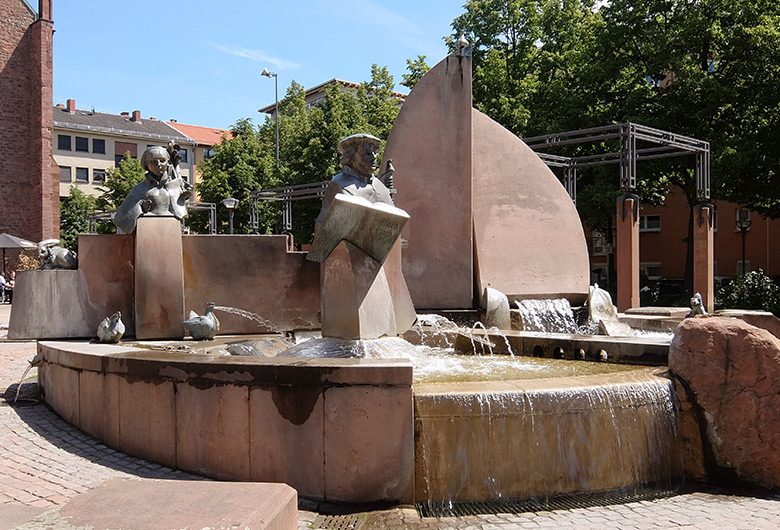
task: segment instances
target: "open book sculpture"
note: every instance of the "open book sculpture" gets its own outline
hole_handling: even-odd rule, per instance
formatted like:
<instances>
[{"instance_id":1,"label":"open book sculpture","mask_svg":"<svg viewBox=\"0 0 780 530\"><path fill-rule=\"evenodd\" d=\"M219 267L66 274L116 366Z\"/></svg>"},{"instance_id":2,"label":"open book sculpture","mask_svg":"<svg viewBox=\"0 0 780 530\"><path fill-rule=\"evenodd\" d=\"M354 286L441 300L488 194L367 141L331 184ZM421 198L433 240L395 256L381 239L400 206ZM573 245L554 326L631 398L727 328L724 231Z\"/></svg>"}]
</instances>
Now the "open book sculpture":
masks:
<instances>
[{"instance_id":1,"label":"open book sculpture","mask_svg":"<svg viewBox=\"0 0 780 530\"><path fill-rule=\"evenodd\" d=\"M342 240L351 243L377 261L383 263L398 238L403 227L410 218L405 211L385 203L373 203L363 198L341 193L335 196L319 228L317 237L306 259L322 263Z\"/></svg>"}]
</instances>

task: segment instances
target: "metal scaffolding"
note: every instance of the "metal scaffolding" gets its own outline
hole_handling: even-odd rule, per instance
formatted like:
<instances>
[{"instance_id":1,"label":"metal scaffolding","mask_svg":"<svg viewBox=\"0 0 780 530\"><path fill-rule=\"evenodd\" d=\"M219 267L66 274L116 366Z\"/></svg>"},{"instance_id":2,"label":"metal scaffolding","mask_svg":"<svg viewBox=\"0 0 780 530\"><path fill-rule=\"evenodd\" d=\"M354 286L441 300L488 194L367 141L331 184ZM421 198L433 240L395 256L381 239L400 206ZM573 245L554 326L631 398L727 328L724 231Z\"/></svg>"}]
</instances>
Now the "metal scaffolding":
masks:
<instances>
[{"instance_id":1,"label":"metal scaffolding","mask_svg":"<svg viewBox=\"0 0 780 530\"><path fill-rule=\"evenodd\" d=\"M636 197L633 193L636 188L636 167L638 161L693 155L695 159L695 171L697 186L697 200L702 206L710 203L710 149L709 142L629 122L618 124L556 133L524 138L523 140L548 166L564 168L564 184L572 200L576 202L576 190L577 168L619 164L620 176L620 187L625 198ZM609 151L590 155L566 156L544 152L557 147L591 144L614 141L619 143L618 151ZM640 141L653 146L641 147Z\"/></svg>"},{"instance_id":2,"label":"metal scaffolding","mask_svg":"<svg viewBox=\"0 0 780 530\"><path fill-rule=\"evenodd\" d=\"M292 229L292 201L312 199L323 199L329 180L305 184L258 190L251 193L250 198L251 203L250 210L250 224L254 233L259 233L259 221L258 203L262 201L279 201L283 202L282 213L282 233L291 233Z\"/></svg>"}]
</instances>

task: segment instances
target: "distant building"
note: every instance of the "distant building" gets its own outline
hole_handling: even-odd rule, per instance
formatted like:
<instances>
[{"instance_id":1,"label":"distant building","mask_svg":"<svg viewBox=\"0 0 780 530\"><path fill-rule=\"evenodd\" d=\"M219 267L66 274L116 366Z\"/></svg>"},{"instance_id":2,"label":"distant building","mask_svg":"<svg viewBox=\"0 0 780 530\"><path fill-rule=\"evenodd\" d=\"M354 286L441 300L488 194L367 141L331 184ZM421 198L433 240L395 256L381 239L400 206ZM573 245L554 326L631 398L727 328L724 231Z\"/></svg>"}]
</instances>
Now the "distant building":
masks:
<instances>
[{"instance_id":1,"label":"distant building","mask_svg":"<svg viewBox=\"0 0 780 530\"><path fill-rule=\"evenodd\" d=\"M714 219L714 274L717 286L721 278L730 278L752 270L763 269L771 278L780 279L780 219L767 219L736 204L725 201L717 201ZM640 203L639 218L640 242L640 272L642 280L649 283L682 281L685 277L689 212L686 199L679 191L673 189L667 196L664 205L656 206ZM606 238L597 233L592 233L589 242L591 260L592 282L608 285L611 264L610 255L613 251ZM742 261L742 234L736 223L738 216L751 219L750 227L745 233L745 262ZM699 220L694 212L694 223Z\"/></svg>"},{"instance_id":2,"label":"distant building","mask_svg":"<svg viewBox=\"0 0 780 530\"><path fill-rule=\"evenodd\" d=\"M181 176L193 184L194 160L193 151L197 142L164 122L152 117L143 119L140 111L126 112L118 115L77 109L75 99L68 99L65 105L58 105L53 108L53 130L52 139L54 159L58 167L60 197L67 197L72 185L91 195L99 195L98 186L105 182L106 170L116 165L126 153L137 159L147 147L154 145L166 146L171 140L180 145L181 160L180 164Z\"/></svg>"},{"instance_id":3,"label":"distant building","mask_svg":"<svg viewBox=\"0 0 780 530\"><path fill-rule=\"evenodd\" d=\"M334 78L305 90L305 98L306 104L310 107L317 104L324 98L328 88L335 85L341 90L345 92L349 92L355 94L361 85L361 84ZM268 114L272 117L275 115L275 102L259 109L258 112ZM392 95L398 102L399 106L403 104L407 95L399 92L393 92Z\"/></svg>"},{"instance_id":4,"label":"distant building","mask_svg":"<svg viewBox=\"0 0 780 530\"><path fill-rule=\"evenodd\" d=\"M35 241L59 236L59 206L57 180L51 151L52 59L52 43L53 29L51 0L39 0L36 11L26 0L0 0L0 231Z\"/></svg>"}]
</instances>

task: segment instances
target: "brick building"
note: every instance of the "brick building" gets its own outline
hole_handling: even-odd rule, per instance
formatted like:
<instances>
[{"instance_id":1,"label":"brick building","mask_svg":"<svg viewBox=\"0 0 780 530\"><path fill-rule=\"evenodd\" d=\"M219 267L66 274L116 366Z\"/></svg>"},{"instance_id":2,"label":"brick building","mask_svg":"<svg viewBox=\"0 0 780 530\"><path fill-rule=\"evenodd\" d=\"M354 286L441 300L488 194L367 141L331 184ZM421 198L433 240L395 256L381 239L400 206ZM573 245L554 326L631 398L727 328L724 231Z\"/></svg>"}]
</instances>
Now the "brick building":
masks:
<instances>
[{"instance_id":1,"label":"brick building","mask_svg":"<svg viewBox=\"0 0 780 530\"><path fill-rule=\"evenodd\" d=\"M53 29L51 0L40 0L36 9L24 0L0 0L0 104L0 232L7 232L34 241L55 237L59 235L59 200L58 179L52 157L51 131L52 125L52 49Z\"/></svg>"}]
</instances>

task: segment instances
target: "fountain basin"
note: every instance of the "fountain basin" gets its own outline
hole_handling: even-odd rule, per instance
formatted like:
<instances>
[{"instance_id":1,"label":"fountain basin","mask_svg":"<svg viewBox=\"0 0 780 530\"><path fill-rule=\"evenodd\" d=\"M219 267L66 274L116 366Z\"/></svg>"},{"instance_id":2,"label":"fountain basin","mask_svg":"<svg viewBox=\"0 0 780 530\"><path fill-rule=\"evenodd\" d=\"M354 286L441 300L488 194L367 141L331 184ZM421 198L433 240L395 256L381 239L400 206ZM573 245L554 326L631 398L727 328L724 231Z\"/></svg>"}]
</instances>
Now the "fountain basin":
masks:
<instances>
[{"instance_id":1,"label":"fountain basin","mask_svg":"<svg viewBox=\"0 0 780 530\"><path fill-rule=\"evenodd\" d=\"M559 493L602 490L668 479L677 473L674 439L675 417L670 385L657 368L636 368L596 375L505 381L442 383L413 383L413 366L405 359L316 359L223 356L209 353L215 342L235 342L247 338L221 337L206 344L181 343L200 351L164 351L165 343L119 346L72 342L39 342L40 380L47 403L69 423L120 451L165 465L223 480L286 482L306 498L336 502L475 500L487 498L545 496Z\"/></svg>"}]
</instances>

